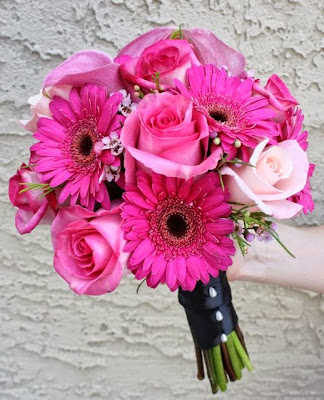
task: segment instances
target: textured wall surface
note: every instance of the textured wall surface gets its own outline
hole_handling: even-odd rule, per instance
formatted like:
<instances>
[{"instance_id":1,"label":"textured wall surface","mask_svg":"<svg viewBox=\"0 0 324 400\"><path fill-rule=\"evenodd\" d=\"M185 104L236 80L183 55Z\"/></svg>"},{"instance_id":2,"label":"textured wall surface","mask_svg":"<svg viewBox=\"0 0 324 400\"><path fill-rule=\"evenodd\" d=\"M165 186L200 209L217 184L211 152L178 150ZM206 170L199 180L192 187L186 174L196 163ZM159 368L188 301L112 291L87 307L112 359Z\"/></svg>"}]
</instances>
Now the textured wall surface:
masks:
<instances>
[{"instance_id":1,"label":"textured wall surface","mask_svg":"<svg viewBox=\"0 0 324 400\"><path fill-rule=\"evenodd\" d=\"M313 184L317 209L313 215L295 222L301 224L324 223L324 144L324 90L323 63L324 31L323 2L319 0L177 0L69 0L0 0L0 191L0 241L1 245L0 286L0 400L56 400L65 399L118 400L187 399L194 400L210 398L208 383L196 381L192 343L183 311L178 305L176 297L163 287L153 291L143 287L136 296L137 283L128 276L114 294L99 298L78 297L69 290L65 282L53 272L51 261L52 255L49 231L46 227L39 228L31 235L20 237L14 229L14 211L7 200L7 181L21 162L26 160L31 137L19 127L17 120L28 116L27 97L38 92L44 75L73 52L86 48L98 48L115 56L118 49L136 36L153 27L180 24L209 28L228 43L245 53L248 65L263 81L274 72L282 76L300 102L305 114L305 126L310 132L310 159L318 164ZM245 373L243 381L232 385L226 395L218 395L220 399L252 400L283 399L324 400L324 302L322 296L303 291L235 281L232 286L237 310L255 368L252 374Z\"/></svg>"}]
</instances>

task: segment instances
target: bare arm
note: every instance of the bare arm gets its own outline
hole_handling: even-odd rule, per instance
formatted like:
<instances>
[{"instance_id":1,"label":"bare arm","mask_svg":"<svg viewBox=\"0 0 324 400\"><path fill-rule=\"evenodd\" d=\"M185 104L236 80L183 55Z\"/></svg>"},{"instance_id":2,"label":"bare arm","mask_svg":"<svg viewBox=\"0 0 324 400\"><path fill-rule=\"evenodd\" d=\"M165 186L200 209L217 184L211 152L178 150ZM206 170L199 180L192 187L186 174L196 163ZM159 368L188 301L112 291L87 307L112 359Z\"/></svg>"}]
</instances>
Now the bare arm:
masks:
<instances>
[{"instance_id":1,"label":"bare arm","mask_svg":"<svg viewBox=\"0 0 324 400\"><path fill-rule=\"evenodd\" d=\"M228 271L228 276L229 280L244 280L292 287L324 293L324 226L308 227L293 227L282 224L279 225L278 230L281 240L297 258L293 258L287 254L277 242L273 241L266 244L262 242L254 241L246 257L243 257L238 249L233 265Z\"/></svg>"}]
</instances>

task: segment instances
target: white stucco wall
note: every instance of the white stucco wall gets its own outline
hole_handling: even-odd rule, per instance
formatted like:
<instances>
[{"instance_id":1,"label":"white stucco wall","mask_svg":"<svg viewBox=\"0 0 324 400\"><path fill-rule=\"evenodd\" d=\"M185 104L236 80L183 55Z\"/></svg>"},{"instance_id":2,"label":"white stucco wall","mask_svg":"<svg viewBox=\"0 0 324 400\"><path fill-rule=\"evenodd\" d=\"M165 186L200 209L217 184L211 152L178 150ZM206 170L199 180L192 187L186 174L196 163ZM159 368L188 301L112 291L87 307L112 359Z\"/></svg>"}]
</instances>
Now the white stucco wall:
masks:
<instances>
[{"instance_id":1,"label":"white stucco wall","mask_svg":"<svg viewBox=\"0 0 324 400\"><path fill-rule=\"evenodd\" d=\"M7 181L21 162L27 159L28 148L32 141L31 136L19 127L17 120L28 116L27 98L38 91L45 74L72 53L83 48L96 48L115 55L118 49L136 36L156 26L184 24L212 29L219 37L246 54L248 64L263 81L274 72L282 76L300 102L305 114L305 126L310 132L309 158L318 165L313 184L317 209L313 215L294 222L301 224L324 223L323 139L324 69L323 57L324 31L323 4L321 0L208 0L201 1L143 0L69 0L0 0L0 208L0 248L0 400L57 400L64 399L163 400L167 399L194 400L211 398L207 381L202 383L195 380L195 366L191 339L183 311L177 302L176 296L163 287L153 291L143 286L138 297L136 293L137 282L128 276L115 293L99 298L77 297L53 270L51 261L52 255L49 230L42 226L30 235L20 237L14 227L14 212L7 198ZM245 373L242 381L231 385L226 395L218 395L218 399L253 400L324 400L324 305L323 296L304 291L239 282L232 284L234 300L255 369L253 374Z\"/></svg>"}]
</instances>

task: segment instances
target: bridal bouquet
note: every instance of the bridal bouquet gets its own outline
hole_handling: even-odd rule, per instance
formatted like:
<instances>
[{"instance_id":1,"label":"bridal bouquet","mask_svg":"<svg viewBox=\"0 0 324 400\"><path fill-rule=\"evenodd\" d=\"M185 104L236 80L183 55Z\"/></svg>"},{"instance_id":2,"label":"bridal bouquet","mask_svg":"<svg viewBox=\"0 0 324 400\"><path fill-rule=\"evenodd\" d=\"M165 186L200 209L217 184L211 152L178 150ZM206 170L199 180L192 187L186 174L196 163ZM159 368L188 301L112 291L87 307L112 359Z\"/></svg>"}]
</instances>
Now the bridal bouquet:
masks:
<instances>
[{"instance_id":1,"label":"bridal bouquet","mask_svg":"<svg viewBox=\"0 0 324 400\"><path fill-rule=\"evenodd\" d=\"M194 341L198 367L198 378L203 379L206 371L213 393L226 390L228 380L234 381L241 378L243 368L252 369L251 364L233 305L226 273L236 251L246 253L254 238L266 242L274 238L282 247L273 219L291 218L301 213L311 212L314 208L309 180L315 169L306 156L308 133L302 129L303 115L296 100L280 77L272 75L264 86L252 71L245 70L245 61L242 54L228 46L208 30L159 28L142 35L122 49L114 60L103 52L92 50L77 52L46 75L40 94L30 98L32 118L21 123L36 139L30 149L30 158L9 181L9 194L12 204L17 207L16 226L20 234L30 233L38 224L50 224L54 254L54 268L76 294L103 295L116 289L124 275L129 272L153 289L164 283L173 291L178 290L180 303L184 307Z\"/></svg>"}]
</instances>

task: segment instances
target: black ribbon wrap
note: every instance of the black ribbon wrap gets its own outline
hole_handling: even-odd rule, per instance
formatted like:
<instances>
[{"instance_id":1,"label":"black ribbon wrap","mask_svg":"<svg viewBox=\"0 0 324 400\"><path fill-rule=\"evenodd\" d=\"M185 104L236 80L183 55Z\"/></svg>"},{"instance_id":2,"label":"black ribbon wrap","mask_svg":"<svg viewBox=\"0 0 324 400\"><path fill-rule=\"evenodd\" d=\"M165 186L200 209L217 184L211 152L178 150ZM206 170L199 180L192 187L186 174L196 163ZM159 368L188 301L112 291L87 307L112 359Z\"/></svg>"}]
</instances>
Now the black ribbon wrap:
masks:
<instances>
[{"instance_id":1,"label":"black ribbon wrap","mask_svg":"<svg viewBox=\"0 0 324 400\"><path fill-rule=\"evenodd\" d=\"M231 289L226 276L226 272L220 271L218 278L211 277L209 283L205 285L200 280L196 285L195 289L191 292L179 289L179 302L184 307L193 338L197 346L204 350L207 350L217 346L221 343L221 334L229 335L234 329L238 322L238 318L232 303ZM216 312L219 310L223 317L221 321L216 320ZM215 297L211 297L210 292L211 287L215 289L217 294Z\"/></svg>"}]
</instances>

